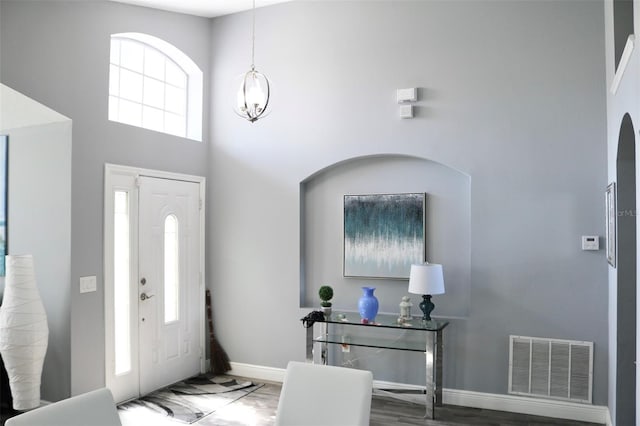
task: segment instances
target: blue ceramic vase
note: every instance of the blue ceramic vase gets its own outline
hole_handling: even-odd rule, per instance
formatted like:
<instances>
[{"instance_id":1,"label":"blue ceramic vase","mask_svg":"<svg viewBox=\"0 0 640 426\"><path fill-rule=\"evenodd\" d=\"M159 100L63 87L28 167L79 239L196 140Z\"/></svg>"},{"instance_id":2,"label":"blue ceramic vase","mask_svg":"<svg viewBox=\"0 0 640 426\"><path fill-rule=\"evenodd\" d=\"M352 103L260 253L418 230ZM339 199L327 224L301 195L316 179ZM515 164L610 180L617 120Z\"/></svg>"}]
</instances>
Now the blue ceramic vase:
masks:
<instances>
[{"instance_id":1,"label":"blue ceramic vase","mask_svg":"<svg viewBox=\"0 0 640 426\"><path fill-rule=\"evenodd\" d=\"M362 319L365 319L369 322L373 322L377 314L379 306L378 300L373 293L375 289L374 287L362 287L363 291L363 295L361 297L358 302L358 310L360 315Z\"/></svg>"}]
</instances>

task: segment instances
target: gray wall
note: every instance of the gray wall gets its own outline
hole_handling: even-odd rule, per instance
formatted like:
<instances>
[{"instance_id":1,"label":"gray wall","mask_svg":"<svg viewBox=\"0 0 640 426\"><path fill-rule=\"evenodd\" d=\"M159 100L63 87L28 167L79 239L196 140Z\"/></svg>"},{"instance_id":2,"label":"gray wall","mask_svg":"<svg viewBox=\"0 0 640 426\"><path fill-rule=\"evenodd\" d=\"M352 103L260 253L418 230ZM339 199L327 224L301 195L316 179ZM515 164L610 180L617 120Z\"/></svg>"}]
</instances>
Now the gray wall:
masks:
<instances>
[{"instance_id":1,"label":"gray wall","mask_svg":"<svg viewBox=\"0 0 640 426\"><path fill-rule=\"evenodd\" d=\"M47 314L49 330L49 340L42 378L41 397L45 400L57 400L68 395L70 387L70 332L69 328L71 235L71 121L61 122L6 130L2 132L9 135L9 177L8 222L10 227L9 242L9 254L33 254L37 285Z\"/></svg>"},{"instance_id":2,"label":"gray wall","mask_svg":"<svg viewBox=\"0 0 640 426\"><path fill-rule=\"evenodd\" d=\"M398 154L432 160L471 176L471 230L470 307L468 319L453 320L445 335L445 387L503 394L507 391L508 334L595 341L594 403L607 403L607 360L606 263L604 252L583 252L580 248L580 235L604 235L605 133L604 15L602 2L553 1L430 2L291 2L257 10L256 67L275 82L271 116L249 125L231 112L235 87L228 83L249 66L250 15L245 13L214 19L212 42L212 136L210 198L221 201L209 211L208 224L213 236L208 254L218 334L233 361L277 367L304 356L304 330L298 320L309 310L299 308L300 181L340 161L371 155ZM394 90L406 87L422 87L417 119L399 120ZM400 287L390 298L396 303L406 291ZM341 229L323 230L339 240ZM391 354L381 354L389 365L396 362ZM356 299L343 302L355 310Z\"/></svg>"},{"instance_id":3,"label":"gray wall","mask_svg":"<svg viewBox=\"0 0 640 426\"><path fill-rule=\"evenodd\" d=\"M294 2L257 10L256 66L275 82L271 116L251 125L232 114L233 78L250 66L250 15L245 13L207 20L103 2L30 2L3 0L0 4L1 81L74 119L73 140L71 343L71 392L77 393L103 384L103 289L81 296L77 290L77 277L96 274L102 283L102 168L105 161L208 176L207 259L208 285L213 291L216 332L233 361L282 368L289 359L304 359L304 331L298 319L309 310L300 308L300 182L322 169L348 159L383 154L406 155L437 162L471 177L470 305L468 318L455 320L446 331L445 387L505 394L507 385L508 334L515 334L595 341L595 404L607 403L607 312L596 308L607 298L605 254L580 251L580 235L604 234L602 190L605 186L604 27L602 3L565 1L417 2ZM147 32L171 42L191 56L211 78L205 97L212 147L106 121L108 34L125 31ZM416 119L399 121L394 90L406 87L422 87ZM408 380L402 372L384 371L387 380ZM396 303L405 291L388 294Z\"/></svg>"},{"instance_id":4,"label":"gray wall","mask_svg":"<svg viewBox=\"0 0 640 426\"><path fill-rule=\"evenodd\" d=\"M71 288L67 304L71 322L66 326L71 338L70 359L54 367L61 376L70 377L72 395L104 386L103 214L103 169L106 162L205 176L207 172L208 126L203 129L204 142L200 143L107 121L108 69L110 34L133 31L154 35L172 44L190 56L202 70L205 76L209 74L210 48L210 21L206 19L99 1L95 2L19 1L3 0L0 4L0 75L2 82L73 119L72 175ZM79 276L97 275L98 292L79 294ZM49 385L59 388L56 397L68 396L69 388L64 382ZM209 106L208 86L205 82L205 115Z\"/></svg>"},{"instance_id":5,"label":"gray wall","mask_svg":"<svg viewBox=\"0 0 640 426\"><path fill-rule=\"evenodd\" d=\"M618 173L617 163L619 150L618 144L621 140L628 142L627 138L620 138L623 118L628 112L636 132L640 121L640 106L637 93L640 88L640 51L636 39L636 45L628 65L623 73L616 93L607 90L607 174L608 182L616 182ZM616 378L625 371L619 372L616 336L634 331L633 327L618 329L618 325L624 325L625 322L618 323L618 284L625 281L625 274L610 266L608 270L609 362L608 366L610 382L608 389L608 404L614 425L616 424L618 399L625 401L628 394L617 395L617 391L625 383L617 383ZM616 18L614 27L614 5L612 0L607 0L604 9L605 13L606 79L607 87L611 89L616 70L616 41L624 39L633 28L640 28L640 2L634 0L632 29L626 19L621 23ZM618 254L624 257L628 255L627 250L635 251L637 258L638 230L636 215L636 249L630 248L624 244L618 246ZM640 151L635 148L636 180L636 213L640 185L637 167ZM635 406L640 407L640 375L635 374ZM636 343L635 360L640 352L638 333L640 319L636 314ZM636 410L636 424L640 423L640 411ZM640 295L636 291L636 312Z\"/></svg>"}]
</instances>

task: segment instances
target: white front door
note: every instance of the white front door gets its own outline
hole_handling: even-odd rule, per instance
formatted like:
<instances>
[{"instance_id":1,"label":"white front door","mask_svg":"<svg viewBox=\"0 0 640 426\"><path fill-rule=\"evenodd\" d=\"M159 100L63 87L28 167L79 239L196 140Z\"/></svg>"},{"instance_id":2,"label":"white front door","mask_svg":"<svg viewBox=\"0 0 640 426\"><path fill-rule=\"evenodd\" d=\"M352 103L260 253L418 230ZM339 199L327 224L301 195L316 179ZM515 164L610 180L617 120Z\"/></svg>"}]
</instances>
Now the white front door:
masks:
<instances>
[{"instance_id":1,"label":"white front door","mask_svg":"<svg viewBox=\"0 0 640 426\"><path fill-rule=\"evenodd\" d=\"M202 202L204 195L204 178L119 166L107 165L105 169L105 382L117 402L139 397L160 388L204 371L204 321L203 240L204 217Z\"/></svg>"},{"instance_id":2,"label":"white front door","mask_svg":"<svg viewBox=\"0 0 640 426\"><path fill-rule=\"evenodd\" d=\"M142 177L139 182L140 194L139 235L139 278L138 282L140 394L144 395L160 388L196 374L200 371L199 306L201 302L199 280L199 239L201 230L199 224L199 187L198 183Z\"/></svg>"}]
</instances>

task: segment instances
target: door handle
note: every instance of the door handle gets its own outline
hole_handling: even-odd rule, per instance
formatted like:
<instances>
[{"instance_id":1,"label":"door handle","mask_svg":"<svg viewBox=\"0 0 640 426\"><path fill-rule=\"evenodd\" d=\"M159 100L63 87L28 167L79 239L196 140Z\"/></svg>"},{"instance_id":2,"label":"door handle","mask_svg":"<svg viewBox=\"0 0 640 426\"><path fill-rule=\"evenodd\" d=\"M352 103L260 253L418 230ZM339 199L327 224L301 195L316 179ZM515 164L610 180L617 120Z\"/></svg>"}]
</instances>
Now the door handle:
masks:
<instances>
[{"instance_id":1,"label":"door handle","mask_svg":"<svg viewBox=\"0 0 640 426\"><path fill-rule=\"evenodd\" d=\"M140 296L140 300L142 301L146 301L144 300L150 299L150 298L155 296L155 294L151 294L141 293Z\"/></svg>"}]
</instances>

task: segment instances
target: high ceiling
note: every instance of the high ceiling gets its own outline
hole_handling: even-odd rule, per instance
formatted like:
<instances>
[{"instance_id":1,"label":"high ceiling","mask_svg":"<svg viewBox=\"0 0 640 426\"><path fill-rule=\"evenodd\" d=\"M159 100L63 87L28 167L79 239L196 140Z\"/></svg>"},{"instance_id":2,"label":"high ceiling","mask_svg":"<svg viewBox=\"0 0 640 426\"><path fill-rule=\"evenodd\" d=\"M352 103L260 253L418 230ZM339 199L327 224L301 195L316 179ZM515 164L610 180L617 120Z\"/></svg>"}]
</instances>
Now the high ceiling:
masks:
<instances>
[{"instance_id":1,"label":"high ceiling","mask_svg":"<svg viewBox=\"0 0 640 426\"><path fill-rule=\"evenodd\" d=\"M176 12L206 17L214 17L251 9L252 7L252 0L110 0L112 1ZM256 0L256 7L260 7L294 0Z\"/></svg>"}]
</instances>

